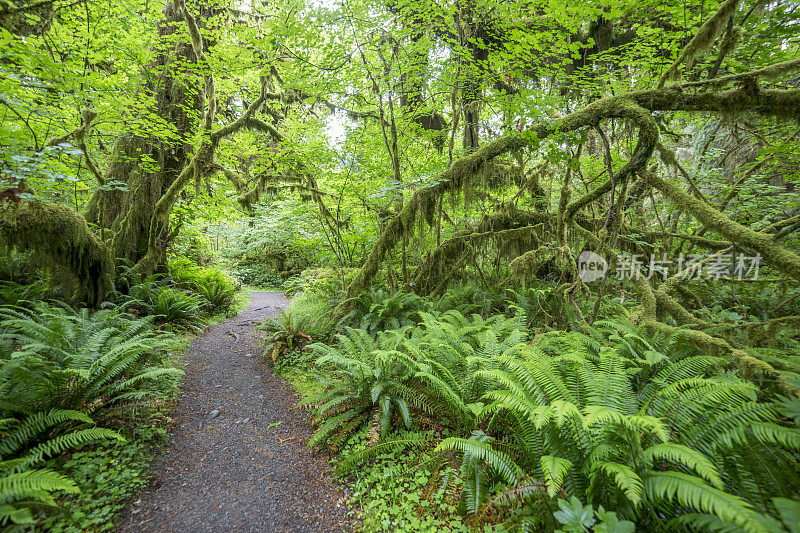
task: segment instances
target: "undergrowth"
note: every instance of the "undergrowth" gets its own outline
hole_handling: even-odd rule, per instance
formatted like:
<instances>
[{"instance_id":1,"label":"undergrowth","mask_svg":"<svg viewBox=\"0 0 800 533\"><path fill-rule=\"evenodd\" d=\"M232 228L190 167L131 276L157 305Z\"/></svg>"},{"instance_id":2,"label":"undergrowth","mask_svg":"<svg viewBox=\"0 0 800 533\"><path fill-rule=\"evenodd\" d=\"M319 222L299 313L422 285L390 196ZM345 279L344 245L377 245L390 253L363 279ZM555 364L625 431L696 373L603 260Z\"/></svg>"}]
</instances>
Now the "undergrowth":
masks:
<instances>
[{"instance_id":1,"label":"undergrowth","mask_svg":"<svg viewBox=\"0 0 800 533\"><path fill-rule=\"evenodd\" d=\"M249 293L240 292L219 272L181 263L182 273L175 277L161 275L143 279L129 270L122 272L117 286L98 310L72 307L63 302L16 298L13 305L0 306L0 525L11 531L112 531L116 515L148 481L148 468L155 449L163 443L182 373L180 353L188 346L188 337L180 333L195 330L242 308L249 300ZM30 289L8 279L3 288L14 288L13 295L31 297L47 293L50 289Z\"/></svg>"},{"instance_id":2,"label":"undergrowth","mask_svg":"<svg viewBox=\"0 0 800 533\"><path fill-rule=\"evenodd\" d=\"M276 365L304 393L305 403L313 405L311 421L316 430L308 445L332 451L335 468L347 483L349 500L365 531L485 530L618 531L669 529L745 531L793 531L795 514L799 512L800 472L800 405L796 399L777 397L742 375L723 358L706 356L680 342L678 335L655 335L628 322L619 303L601 307L598 320L588 330L547 330L539 320L547 313L547 287L537 287L496 302L484 316L443 309L441 302L373 290L345 323L380 325L363 329L341 328L335 337L308 335L302 346L288 346ZM764 353L789 380L796 376L797 356L776 346ZM473 291L467 290L464 297L450 297L445 305L459 304L465 312L477 311ZM321 306L305 321L325 315ZM292 321L295 332L303 332L302 321ZM491 314L494 308L504 309L506 314Z\"/></svg>"}]
</instances>

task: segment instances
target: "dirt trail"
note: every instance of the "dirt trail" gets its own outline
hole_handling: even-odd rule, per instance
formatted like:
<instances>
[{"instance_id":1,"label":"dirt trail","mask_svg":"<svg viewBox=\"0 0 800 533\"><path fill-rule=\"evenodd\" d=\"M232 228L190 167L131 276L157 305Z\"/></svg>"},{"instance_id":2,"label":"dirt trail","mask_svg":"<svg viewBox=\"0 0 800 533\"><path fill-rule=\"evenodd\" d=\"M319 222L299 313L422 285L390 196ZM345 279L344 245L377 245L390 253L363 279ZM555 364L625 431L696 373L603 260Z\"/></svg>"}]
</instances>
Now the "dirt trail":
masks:
<instances>
[{"instance_id":1,"label":"dirt trail","mask_svg":"<svg viewBox=\"0 0 800 533\"><path fill-rule=\"evenodd\" d=\"M153 466L154 484L129 505L119 530L124 532L267 531L345 531L350 529L340 491L332 481L327 463L322 456L316 457L304 447L310 433L303 411L293 409L298 398L291 387L267 369L253 328L266 317L274 316L289 304L282 293L255 292L249 307L237 317L212 327L193 341L185 357L186 373L177 407L177 423L171 431L166 453Z\"/></svg>"}]
</instances>

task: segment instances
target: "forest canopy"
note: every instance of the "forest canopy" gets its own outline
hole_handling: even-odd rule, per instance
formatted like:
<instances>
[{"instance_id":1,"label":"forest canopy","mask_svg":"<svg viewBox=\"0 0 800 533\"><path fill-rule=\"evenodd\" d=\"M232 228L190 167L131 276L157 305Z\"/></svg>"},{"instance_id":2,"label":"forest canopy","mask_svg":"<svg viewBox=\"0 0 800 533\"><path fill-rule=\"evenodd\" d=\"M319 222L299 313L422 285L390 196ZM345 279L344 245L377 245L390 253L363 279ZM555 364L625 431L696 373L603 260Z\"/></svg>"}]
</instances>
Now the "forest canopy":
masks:
<instances>
[{"instance_id":1,"label":"forest canopy","mask_svg":"<svg viewBox=\"0 0 800 533\"><path fill-rule=\"evenodd\" d=\"M435 406L448 405L447 438L436 443L436 452L462 456L463 510L477 525L508 521L521 500L543 492L565 505L599 504L644 528L675 522L696 529L774 530L790 511L800 485L795 477L771 482L724 464L723 449L742 460L746 442L757 442L790 471L798 466L800 279L800 150L800 2L778 0L605 0L591 3L550 0L345 0L340 2L227 0L0 0L0 243L61 300L96 310L128 291L134 276L168 275L182 261L221 266L246 283L297 289L316 303L304 311L327 321L317 337L320 368L347 374L344 347L372 345L359 363L377 371L389 351L403 352L406 375L370 385L362 411L344 411L344 404L319 404L320 446L370 425L370 444L382 443L394 420L434 416ZM456 364L446 356L412 356L398 339L436 353L431 330L468 327L458 319L433 316L449 312L491 322L459 337L476 354ZM690 390L718 392L689 402L680 424L702 424L698 412L706 408L721 420L727 401L741 425L709 428L718 440L670 425L666 396ZM602 404L602 388L590 369L605 376L614 395L634 394L637 404ZM594 425L617 429L637 467L614 455L613 439ZM538 507L527 519L547 530L559 525ZM8 275L4 291L35 281ZM517 344L532 346L525 356L502 351ZM568 432L562 422L574 415L580 428ZM378 332L407 328L394 341ZM596 450L579 457L572 452L586 444ZM288 351L278 345L270 351L274 360ZM503 354L488 359L486 343Z\"/></svg>"}]
</instances>

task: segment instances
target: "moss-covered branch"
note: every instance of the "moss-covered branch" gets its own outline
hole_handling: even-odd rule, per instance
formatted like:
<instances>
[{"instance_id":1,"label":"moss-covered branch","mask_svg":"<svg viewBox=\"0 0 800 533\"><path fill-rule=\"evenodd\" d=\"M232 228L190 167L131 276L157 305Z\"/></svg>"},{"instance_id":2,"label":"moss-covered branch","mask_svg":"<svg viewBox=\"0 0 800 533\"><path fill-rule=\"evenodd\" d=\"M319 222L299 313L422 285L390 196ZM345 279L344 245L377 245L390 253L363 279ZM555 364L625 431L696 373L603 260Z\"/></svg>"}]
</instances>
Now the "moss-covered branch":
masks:
<instances>
[{"instance_id":1,"label":"moss-covered branch","mask_svg":"<svg viewBox=\"0 0 800 533\"><path fill-rule=\"evenodd\" d=\"M495 241L501 254L513 259L537 245L544 230L542 222L546 220L546 216L516 210L510 213L505 209L503 212L486 217L469 231L458 234L440 244L418 268L409 287L419 294L432 294L439 287L443 278L454 273L453 266L463 261L465 256L469 255L474 245Z\"/></svg>"},{"instance_id":2,"label":"moss-covered branch","mask_svg":"<svg viewBox=\"0 0 800 533\"><path fill-rule=\"evenodd\" d=\"M667 288L662 286L657 290L653 289L643 272L633 276L634 287L638 294L640 305L636 312L631 317L634 322L640 323L651 329L659 331L667 335L672 335L712 356L725 357L732 359L745 376L752 379L767 379L774 383L780 393L798 396L798 389L788 382L783 377L772 365L749 354L745 350L733 346L726 340L696 329L670 326L657 318L669 314L677 317L679 322L702 325L698 320L667 294ZM607 259L621 260L616 252L587 230L574 223L573 229L582 235L591 246L605 254Z\"/></svg>"},{"instance_id":3,"label":"moss-covered branch","mask_svg":"<svg viewBox=\"0 0 800 533\"><path fill-rule=\"evenodd\" d=\"M74 130L63 136L51 139L46 144L46 146L54 146L66 142L72 137L76 144L83 152L87 166L97 180L100 185L105 184L105 180L102 174L92 160L86 144L85 138L91 129L93 123L97 116L96 111L86 108L81 114L82 124Z\"/></svg>"},{"instance_id":4,"label":"moss-covered branch","mask_svg":"<svg viewBox=\"0 0 800 533\"><path fill-rule=\"evenodd\" d=\"M547 125L538 125L522 133L510 133L453 162L452 166L438 177L435 185L417 190L401 212L389 223L348 288L345 300L333 311L336 317L344 316L351 309L356 298L374 276L387 253L396 245L400 236L409 234L420 212L426 220L440 196L446 191L460 188L466 180L494 158L510 150L528 146L556 132L573 131L582 127L598 125L605 118L624 118L632 120L639 128L639 139L633 156L617 175L617 180L622 181L643 168L658 142L658 127L649 112L671 110L693 112L716 112L727 113L745 110L772 116L800 119L800 90L761 89L756 84L749 84L723 93L699 90L691 85L675 85L666 89L634 92L624 95L600 99ZM564 212L565 221L571 220L581 208L596 200L610 190L612 182L608 181L583 197L569 204ZM777 253L785 265L795 263L787 254ZM655 311L655 297L653 296L653 311Z\"/></svg>"},{"instance_id":5,"label":"moss-covered branch","mask_svg":"<svg viewBox=\"0 0 800 533\"><path fill-rule=\"evenodd\" d=\"M800 256L787 249L775 241L771 235L754 231L732 220L715 208L689 195L675 184L660 177L653 173L647 173L648 181L681 209L690 213L706 227L720 234L734 243L756 251L761 254L768 263L796 280L800 280Z\"/></svg>"},{"instance_id":6,"label":"moss-covered branch","mask_svg":"<svg viewBox=\"0 0 800 533\"><path fill-rule=\"evenodd\" d=\"M719 8L716 13L707 20L698 30L694 36L681 52L679 56L659 79L658 88L664 87L665 81L679 79L680 75L680 67L684 62L690 66L695 57L709 48L713 44L717 37L723 33L730 18L734 15L740 4L740 0L726 0Z\"/></svg>"}]
</instances>

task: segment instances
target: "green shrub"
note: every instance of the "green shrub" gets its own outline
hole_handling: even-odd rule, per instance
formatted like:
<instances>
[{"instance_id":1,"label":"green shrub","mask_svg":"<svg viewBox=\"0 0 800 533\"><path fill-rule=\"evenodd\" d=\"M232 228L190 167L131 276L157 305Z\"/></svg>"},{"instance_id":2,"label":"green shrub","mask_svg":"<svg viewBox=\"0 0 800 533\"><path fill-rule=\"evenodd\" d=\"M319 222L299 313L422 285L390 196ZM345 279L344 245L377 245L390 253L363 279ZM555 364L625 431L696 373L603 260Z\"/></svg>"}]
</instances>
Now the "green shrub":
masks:
<instances>
[{"instance_id":1,"label":"green shrub","mask_svg":"<svg viewBox=\"0 0 800 533\"><path fill-rule=\"evenodd\" d=\"M196 294L202 298L204 302L203 308L211 313L226 312L233 306L238 288L236 283L219 270L209 267L201 267L184 258L173 258L169 260L170 276L178 287Z\"/></svg>"},{"instance_id":2,"label":"green shrub","mask_svg":"<svg viewBox=\"0 0 800 533\"><path fill-rule=\"evenodd\" d=\"M208 310L212 313L229 311L234 303L237 290L228 284L211 279L196 280L193 291L204 299Z\"/></svg>"},{"instance_id":3,"label":"green shrub","mask_svg":"<svg viewBox=\"0 0 800 533\"><path fill-rule=\"evenodd\" d=\"M181 290L165 287L155 289L152 295L152 312L158 318L169 324L197 329L202 322L202 310L204 306L203 300L197 294L191 294Z\"/></svg>"},{"instance_id":4,"label":"green shrub","mask_svg":"<svg viewBox=\"0 0 800 533\"><path fill-rule=\"evenodd\" d=\"M154 454L154 445L164 443L166 436L166 429L147 425L134 428L130 439L125 443L115 440L104 440L91 447L69 454L63 464L59 463L59 469L72 479L81 492L70 496L57 512L45 517L37 526L43 531L89 531L98 533L115 530L115 517L132 497L146 487L149 481L149 467Z\"/></svg>"},{"instance_id":5,"label":"green shrub","mask_svg":"<svg viewBox=\"0 0 800 533\"><path fill-rule=\"evenodd\" d=\"M590 334L553 332L538 336L534 345L526 343L525 316L484 318L451 312L438 316L422 312L420 324L371 337L366 330L348 330L334 347L316 345L317 366L335 379L316 411L317 431L309 444L338 448L354 433L368 431L368 445L344 457L339 466L344 471L371 457L403 448L436 446L435 453L458 457L462 482L459 509L472 515L475 527L501 522L544 529L577 528L569 514L580 505L587 522L630 528L626 521L648 531L662 526L757 531L780 531L779 520L792 509L778 510L800 490L800 431L789 422L798 415L795 400L773 399L726 368L725 360L702 355L672 338L651 337L622 320L597 321ZM437 427L448 436L439 442L429 436L405 441L386 439L389 431L410 423ZM558 495L571 499L557 504Z\"/></svg>"},{"instance_id":6,"label":"green shrub","mask_svg":"<svg viewBox=\"0 0 800 533\"><path fill-rule=\"evenodd\" d=\"M312 319L308 316L291 310L283 311L278 319L266 321L258 326L259 330L267 332L268 336L264 338L264 356L277 366L284 364L286 356L293 352L302 350L313 341L312 337L306 332L307 326Z\"/></svg>"},{"instance_id":7,"label":"green shrub","mask_svg":"<svg viewBox=\"0 0 800 533\"><path fill-rule=\"evenodd\" d=\"M469 315L474 313L478 313L485 316L495 312L501 311L503 307L503 299L501 294L484 290L473 283L466 283L468 284L450 286L445 293L434 304L432 309L439 312L443 312L454 310L459 312L464 315Z\"/></svg>"},{"instance_id":8,"label":"green shrub","mask_svg":"<svg viewBox=\"0 0 800 533\"><path fill-rule=\"evenodd\" d=\"M229 289L235 288L235 282L218 269L211 267L202 267L185 258L171 258L168 263L169 267L169 277L175 281L181 288L188 289L192 289L197 285L211 282L215 282Z\"/></svg>"},{"instance_id":9,"label":"green shrub","mask_svg":"<svg viewBox=\"0 0 800 533\"><path fill-rule=\"evenodd\" d=\"M326 268L317 268L315 269L306 269L297 277L291 278L284 283L287 297L291 297L300 292L307 292L320 294L325 296L330 299L340 299L342 293L356 272L356 269Z\"/></svg>"},{"instance_id":10,"label":"green shrub","mask_svg":"<svg viewBox=\"0 0 800 533\"><path fill-rule=\"evenodd\" d=\"M60 496L79 492L79 484L59 470L59 457L86 444L125 439L113 430L94 427L95 419L111 426L127 425L133 416L142 421L157 414L164 401L174 393L181 371L164 362L175 341L175 337L154 330L151 317L139 319L113 309L93 312L37 302L28 309L0 307L0 524L38 524L43 512L53 510Z\"/></svg>"},{"instance_id":11,"label":"green shrub","mask_svg":"<svg viewBox=\"0 0 800 533\"><path fill-rule=\"evenodd\" d=\"M239 264L232 268L232 272L244 283L256 287L272 288L279 290L284 287L284 280L281 275L270 266L256 263Z\"/></svg>"},{"instance_id":12,"label":"green shrub","mask_svg":"<svg viewBox=\"0 0 800 533\"><path fill-rule=\"evenodd\" d=\"M73 480L48 468L39 468L47 459L88 444L107 439L125 440L113 430L86 426L93 425L93 420L81 412L69 410L51 410L36 413L19 419L7 418L0 419L0 518L0 525L13 524L30 524L35 522L31 510L44 507L56 507L54 492L74 494L80 491Z\"/></svg>"},{"instance_id":13,"label":"green shrub","mask_svg":"<svg viewBox=\"0 0 800 533\"><path fill-rule=\"evenodd\" d=\"M26 301L41 300L47 292L47 287L41 284L33 284L23 285L10 281L0 281L0 305L9 305L13 306L20 305Z\"/></svg>"},{"instance_id":14,"label":"green shrub","mask_svg":"<svg viewBox=\"0 0 800 533\"><path fill-rule=\"evenodd\" d=\"M506 506L522 506L534 520L541 515L535 500L560 493L580 497L605 507L648 531L664 522L647 510L655 509L683 524L717 523L719 527L738 527L752 531L773 531L772 498L793 495L800 485L797 460L790 451L800 449L800 432L784 425L778 404L759 400L757 388L742 380L718 374L723 362L716 358L686 354L671 358L670 343L665 344L667 355L641 333L623 325L615 330L626 332L608 347L582 334L553 333L542 338L536 346L496 360L498 367L477 372L489 384L481 417L495 422L492 432L504 441L474 433L471 438L449 437L439 444L439 451L456 450L490 467L464 487L483 485L483 495L493 482L508 486ZM467 497L479 509L482 499ZM639 380L637 373L650 377Z\"/></svg>"},{"instance_id":15,"label":"green shrub","mask_svg":"<svg viewBox=\"0 0 800 533\"><path fill-rule=\"evenodd\" d=\"M429 305L424 299L414 294L397 290L393 291L373 288L361 295L358 300L357 307L340 321L340 326L356 327L367 331L371 334L381 331L397 329L403 327L417 324L420 319L420 313L428 309Z\"/></svg>"},{"instance_id":16,"label":"green shrub","mask_svg":"<svg viewBox=\"0 0 800 533\"><path fill-rule=\"evenodd\" d=\"M391 429L394 415L407 427L411 425L411 412L408 403L402 395L401 386L412 373L412 362L399 354L396 350L404 340L402 334L396 332L380 333L374 339L367 331L348 328L345 334L336 335L337 347L320 344L311 346L319 356L316 361L316 367L335 380L320 400L315 412L314 423L316 431L308 443L310 447L324 444L334 450L342 446L352 434L366 424L370 424L370 442L377 442L386 437Z\"/></svg>"}]
</instances>

